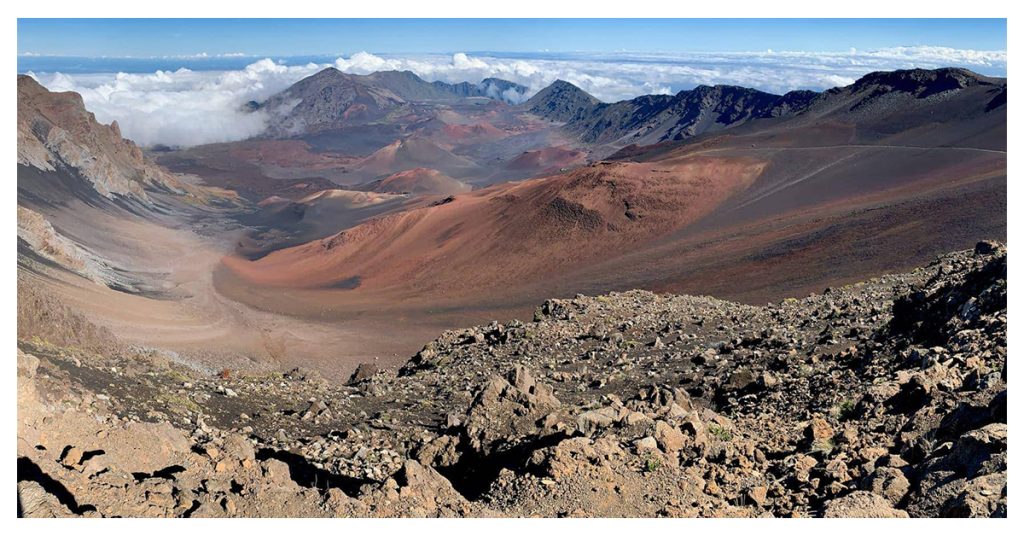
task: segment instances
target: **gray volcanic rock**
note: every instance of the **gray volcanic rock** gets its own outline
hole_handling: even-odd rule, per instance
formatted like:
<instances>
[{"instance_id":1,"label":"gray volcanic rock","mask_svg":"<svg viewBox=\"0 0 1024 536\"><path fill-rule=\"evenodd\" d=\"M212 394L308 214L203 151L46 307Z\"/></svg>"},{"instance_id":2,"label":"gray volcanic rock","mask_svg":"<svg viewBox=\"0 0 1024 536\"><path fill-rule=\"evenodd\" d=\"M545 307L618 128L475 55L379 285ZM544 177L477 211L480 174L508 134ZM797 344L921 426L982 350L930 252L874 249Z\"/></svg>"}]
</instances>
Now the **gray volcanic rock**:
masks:
<instances>
[{"instance_id":1,"label":"gray volcanic rock","mask_svg":"<svg viewBox=\"0 0 1024 536\"><path fill-rule=\"evenodd\" d=\"M567 81L558 80L540 91L523 104L528 110L549 120L569 123L581 115L587 113L594 107L600 104L599 100Z\"/></svg>"},{"instance_id":2,"label":"gray volcanic rock","mask_svg":"<svg viewBox=\"0 0 1024 536\"><path fill-rule=\"evenodd\" d=\"M366 123L382 117L388 112L406 104L405 100L390 89L370 84L357 75L346 74L334 68L328 68L294 84L286 90L270 98L259 107L271 115L267 135L285 137L353 124Z\"/></svg>"},{"instance_id":3,"label":"gray volcanic rock","mask_svg":"<svg viewBox=\"0 0 1024 536\"><path fill-rule=\"evenodd\" d=\"M451 84L441 81L427 82L411 71L380 71L357 78L370 85L387 89L409 102L451 101L462 98L475 97L485 97L509 102L509 97L517 98L527 91L527 87L511 82L494 78L487 78L477 84L466 82ZM512 90L506 97L503 93Z\"/></svg>"},{"instance_id":4,"label":"gray volcanic rock","mask_svg":"<svg viewBox=\"0 0 1024 536\"><path fill-rule=\"evenodd\" d=\"M1007 83L1005 78L986 77L965 69L944 68L935 70L917 69L870 73L848 86L830 89L814 99L799 113L786 122L786 126L821 124L826 121L852 124L855 133L852 141L863 143L905 132L908 145L952 145L1005 150L1005 114ZM931 123L931 131L915 131L920 125ZM943 124L956 125L947 131Z\"/></svg>"},{"instance_id":5,"label":"gray volcanic rock","mask_svg":"<svg viewBox=\"0 0 1024 536\"><path fill-rule=\"evenodd\" d=\"M882 497L867 491L856 491L844 497L831 501L826 507L824 518L904 518L909 517L906 512L894 508Z\"/></svg>"},{"instance_id":6,"label":"gray volcanic rock","mask_svg":"<svg viewBox=\"0 0 1024 536\"><path fill-rule=\"evenodd\" d=\"M744 123L753 119L777 115L781 109L800 111L794 107L800 104L799 99L781 97L755 90L733 86L699 86L693 90L680 92L672 99L664 102L662 107L651 115L648 103L631 101L598 107L587 121L570 126L572 130L580 132L582 140L593 143L605 143L619 140L626 137L629 142L650 143L666 140L680 140L705 132L714 131ZM629 116L615 122L614 115L621 115L612 108L617 106L629 110ZM613 127L600 128L601 124L609 124Z\"/></svg>"},{"instance_id":7,"label":"gray volcanic rock","mask_svg":"<svg viewBox=\"0 0 1024 536\"><path fill-rule=\"evenodd\" d=\"M436 102L450 102L469 97L485 97L512 102L527 91L525 87L499 79L487 79L478 84L464 83L427 82L411 71L383 71L362 75L344 73L334 67L329 67L296 83L287 89L258 104L248 104L247 108L253 111L260 110L269 114L269 126L265 135L272 137L288 137L377 121L394 111L413 103Z\"/></svg>"},{"instance_id":8,"label":"gray volcanic rock","mask_svg":"<svg viewBox=\"0 0 1024 536\"><path fill-rule=\"evenodd\" d=\"M518 104L523 100L529 88L519 84L498 78L486 78L477 84L462 82L454 84L438 81L431 83L436 87L444 92L460 97L485 97L503 101L510 104Z\"/></svg>"},{"instance_id":9,"label":"gray volcanic rock","mask_svg":"<svg viewBox=\"0 0 1024 536\"><path fill-rule=\"evenodd\" d=\"M772 107L766 114L771 117L782 117L797 114L806 109L811 103L815 99L820 95L818 92L807 90L794 90L787 93L776 99Z\"/></svg>"},{"instance_id":10,"label":"gray volcanic rock","mask_svg":"<svg viewBox=\"0 0 1024 536\"><path fill-rule=\"evenodd\" d=\"M933 70L923 69L916 69L874 72L863 76L850 86L843 88L853 92L871 91L876 94L895 92L909 93L919 98L923 98L948 91L954 91L978 85L996 85L1000 84L1001 79L983 76L963 68L942 68Z\"/></svg>"},{"instance_id":11,"label":"gray volcanic rock","mask_svg":"<svg viewBox=\"0 0 1024 536\"><path fill-rule=\"evenodd\" d=\"M705 132L718 130L741 124L756 118L776 117L798 113L804 109L818 93L807 91L797 91L780 96L738 86L701 86L673 95L648 95L614 103L602 103L568 82L557 81L525 103L529 110L550 120L565 122L565 129L584 142L592 144L624 144L631 143L648 144L668 140L680 140Z\"/></svg>"},{"instance_id":12,"label":"gray volcanic rock","mask_svg":"<svg viewBox=\"0 0 1024 536\"><path fill-rule=\"evenodd\" d=\"M861 112L852 120L872 122L881 114L899 112L906 113L919 105L911 102L935 103L962 90L985 91L989 97L977 101L987 103L986 112L1006 104L1006 80L982 76L965 69L946 68L931 70L919 69L869 73L849 86L831 89L822 93L805 90L792 91L781 96L736 86L701 86L673 95L647 95L614 103L603 103L568 82L558 81L538 93L525 104L528 110L550 120L565 123L565 130L586 144L624 146L629 144L648 145L666 141L681 140L746 124L757 119L783 119L807 116L807 120L816 120L826 115L832 116ZM898 130L898 124L889 129Z\"/></svg>"}]
</instances>

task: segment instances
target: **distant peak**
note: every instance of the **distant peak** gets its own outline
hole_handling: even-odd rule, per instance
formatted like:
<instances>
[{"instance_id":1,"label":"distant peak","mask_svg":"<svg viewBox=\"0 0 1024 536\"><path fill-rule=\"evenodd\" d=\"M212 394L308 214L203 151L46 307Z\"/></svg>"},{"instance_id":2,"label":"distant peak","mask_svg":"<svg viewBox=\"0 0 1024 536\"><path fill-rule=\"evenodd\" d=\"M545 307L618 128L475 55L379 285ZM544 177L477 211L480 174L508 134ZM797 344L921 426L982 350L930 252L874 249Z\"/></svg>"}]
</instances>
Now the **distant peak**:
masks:
<instances>
[{"instance_id":1,"label":"distant peak","mask_svg":"<svg viewBox=\"0 0 1024 536\"><path fill-rule=\"evenodd\" d=\"M314 74L313 76L326 76L330 75L345 74L335 67L329 66Z\"/></svg>"},{"instance_id":2,"label":"distant peak","mask_svg":"<svg viewBox=\"0 0 1024 536\"><path fill-rule=\"evenodd\" d=\"M45 92L47 91L36 79L29 75L19 74L18 77L18 87L19 91L33 93Z\"/></svg>"},{"instance_id":3,"label":"distant peak","mask_svg":"<svg viewBox=\"0 0 1024 536\"><path fill-rule=\"evenodd\" d=\"M321 81L330 81L348 79L350 75L347 74L332 66L333 67L327 67L302 80L306 82Z\"/></svg>"},{"instance_id":4,"label":"distant peak","mask_svg":"<svg viewBox=\"0 0 1024 536\"><path fill-rule=\"evenodd\" d=\"M577 86L565 80L558 79L552 83L546 88L540 91L534 98L547 96L548 97L571 95L575 98L582 99L598 103L599 100Z\"/></svg>"},{"instance_id":5,"label":"distant peak","mask_svg":"<svg viewBox=\"0 0 1024 536\"><path fill-rule=\"evenodd\" d=\"M580 91L585 93L585 91L573 84L567 81L560 79L556 79L553 83L549 85L549 89L568 90Z\"/></svg>"}]
</instances>

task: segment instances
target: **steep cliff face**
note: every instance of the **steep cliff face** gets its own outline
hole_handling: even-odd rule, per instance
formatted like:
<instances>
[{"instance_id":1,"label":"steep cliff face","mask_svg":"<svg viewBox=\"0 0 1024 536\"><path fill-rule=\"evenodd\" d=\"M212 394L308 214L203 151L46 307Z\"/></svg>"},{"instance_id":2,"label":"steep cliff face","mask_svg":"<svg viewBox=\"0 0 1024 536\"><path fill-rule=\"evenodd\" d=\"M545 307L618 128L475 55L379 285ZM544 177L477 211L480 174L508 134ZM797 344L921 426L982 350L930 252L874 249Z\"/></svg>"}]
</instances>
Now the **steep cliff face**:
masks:
<instances>
[{"instance_id":1,"label":"steep cliff face","mask_svg":"<svg viewBox=\"0 0 1024 536\"><path fill-rule=\"evenodd\" d=\"M125 197L147 202L146 188L183 192L182 186L174 177L146 159L141 150L130 140L124 139L116 122L106 125L99 123L93 114L86 110L81 96L72 92L51 92L30 77L18 76L18 164L35 168L42 171L72 171L88 181L95 191L106 198Z\"/></svg>"}]
</instances>

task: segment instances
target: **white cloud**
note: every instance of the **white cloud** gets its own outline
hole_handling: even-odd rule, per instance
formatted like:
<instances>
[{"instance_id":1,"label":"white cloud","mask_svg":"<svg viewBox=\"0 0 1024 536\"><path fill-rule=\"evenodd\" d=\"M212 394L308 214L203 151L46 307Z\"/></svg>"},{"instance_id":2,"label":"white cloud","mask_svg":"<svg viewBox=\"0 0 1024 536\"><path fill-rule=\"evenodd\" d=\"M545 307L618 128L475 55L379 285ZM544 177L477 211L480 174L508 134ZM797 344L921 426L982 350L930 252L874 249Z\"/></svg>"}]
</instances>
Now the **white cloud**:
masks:
<instances>
[{"instance_id":1,"label":"white cloud","mask_svg":"<svg viewBox=\"0 0 1024 536\"><path fill-rule=\"evenodd\" d=\"M51 75L34 75L44 86L55 91L76 91L82 95L88 109L94 113L99 121L106 123L117 120L124 135L143 145L161 144L187 146L249 138L262 132L266 126L266 116L262 113L245 112L242 108L250 100L260 101L288 87L296 81L321 69L320 65L285 66L264 58L238 71L206 72L183 69L145 74Z\"/></svg>"},{"instance_id":2,"label":"white cloud","mask_svg":"<svg viewBox=\"0 0 1024 536\"><path fill-rule=\"evenodd\" d=\"M118 121L125 135L142 144L192 145L242 139L258 134L266 127L266 115L240 111L247 101L260 101L329 65L348 73L363 74L381 70L411 70L428 81L477 82L489 77L505 79L530 88L525 98L559 78L570 82L606 101L622 100L644 94L670 94L702 84L734 84L780 93L794 89L824 89L848 84L871 71L918 67L961 66L1005 76L1008 54L1004 51L981 51L929 46L914 46L869 51L819 52L770 50L732 53L592 54L450 55L385 56L362 52L340 57L331 64L284 65L265 58L236 71L159 71L149 74L35 75L49 89L78 91L101 122Z\"/></svg>"},{"instance_id":3,"label":"white cloud","mask_svg":"<svg viewBox=\"0 0 1024 536\"><path fill-rule=\"evenodd\" d=\"M489 77L501 78L525 85L535 92L557 79L568 80L605 101L626 99L648 93L673 93L702 84L734 84L780 93L795 89L823 89L848 84L871 71L918 67L962 66L1000 74L1006 73L1006 51L979 51L927 46L916 46L867 51L852 49L846 52L763 51L722 53L602 54L470 56L466 54L393 57L360 52L336 61L335 66L345 72L361 74L385 69L410 70L428 80L442 80L448 82L477 81Z\"/></svg>"},{"instance_id":4,"label":"white cloud","mask_svg":"<svg viewBox=\"0 0 1024 536\"><path fill-rule=\"evenodd\" d=\"M347 59L340 57L336 60L334 66L341 71L356 74L367 74L378 71L389 70L401 70L405 69L401 60L390 60L365 52L358 52Z\"/></svg>"}]
</instances>

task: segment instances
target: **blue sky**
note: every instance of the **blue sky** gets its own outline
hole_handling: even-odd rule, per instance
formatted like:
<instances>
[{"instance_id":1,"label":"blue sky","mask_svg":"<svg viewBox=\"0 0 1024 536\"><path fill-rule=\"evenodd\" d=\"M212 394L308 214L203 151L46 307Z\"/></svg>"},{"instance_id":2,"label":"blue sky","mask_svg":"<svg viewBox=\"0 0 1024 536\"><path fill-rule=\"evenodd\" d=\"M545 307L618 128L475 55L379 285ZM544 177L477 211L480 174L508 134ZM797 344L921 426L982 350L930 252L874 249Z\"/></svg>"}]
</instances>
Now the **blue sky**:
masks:
<instances>
[{"instance_id":1,"label":"blue sky","mask_svg":"<svg viewBox=\"0 0 1024 536\"><path fill-rule=\"evenodd\" d=\"M144 57L233 54L282 57L319 54L329 55L365 51L381 54L469 52L478 51L507 52L711 52L759 51L767 49L797 51L837 51L923 45L979 50L1006 50L1006 19L629 19L535 20L511 19L43 19L20 19L18 23L18 54L73 56L123 56Z\"/></svg>"},{"instance_id":2,"label":"blue sky","mask_svg":"<svg viewBox=\"0 0 1024 536\"><path fill-rule=\"evenodd\" d=\"M103 123L117 120L124 134L142 144L185 145L244 139L257 134L264 128L257 114L242 114L244 102L260 101L329 66L355 75L388 70L411 71L429 81L477 83L490 76L512 81L529 88L517 98L525 99L558 79L573 83L608 103L645 94L672 94L701 85L732 84L780 94L797 89L821 90L850 84L868 72L912 68L965 67L990 76L1007 76L1006 20L790 20L786 19L644 20L468 20L292 20L115 20L18 20L18 72L30 74L51 90L80 92L87 106Z\"/></svg>"}]
</instances>

